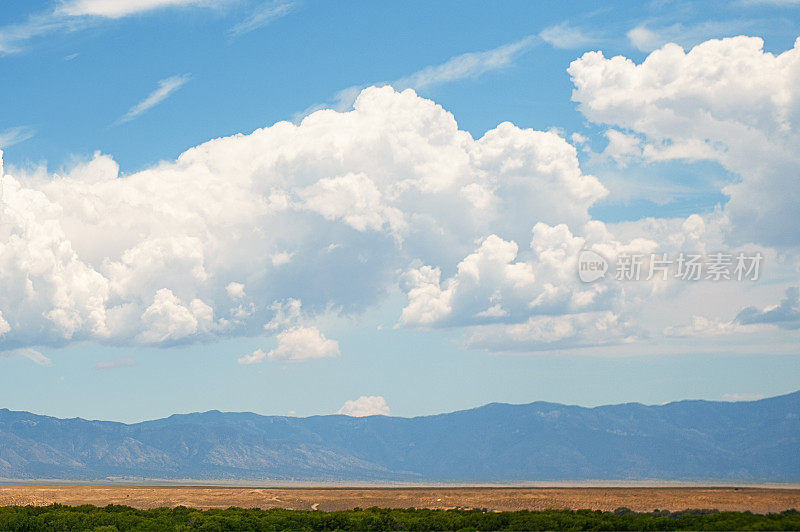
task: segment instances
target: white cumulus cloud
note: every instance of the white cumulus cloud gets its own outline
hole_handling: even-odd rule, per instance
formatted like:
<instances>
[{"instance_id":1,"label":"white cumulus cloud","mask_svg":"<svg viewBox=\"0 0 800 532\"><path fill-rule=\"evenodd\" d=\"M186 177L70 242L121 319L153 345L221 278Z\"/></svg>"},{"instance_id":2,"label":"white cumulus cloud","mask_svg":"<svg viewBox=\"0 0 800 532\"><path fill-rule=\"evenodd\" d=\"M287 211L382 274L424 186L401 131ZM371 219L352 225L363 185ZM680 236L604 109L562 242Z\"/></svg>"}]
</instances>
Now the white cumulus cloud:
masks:
<instances>
[{"instance_id":1,"label":"white cumulus cloud","mask_svg":"<svg viewBox=\"0 0 800 532\"><path fill-rule=\"evenodd\" d=\"M193 299L189 305L185 305L168 289L164 288L157 291L151 305L147 307L141 317L144 329L137 338L145 343L163 343L175 340L180 340L207 328L213 323L213 309L199 299Z\"/></svg>"},{"instance_id":2,"label":"white cumulus cloud","mask_svg":"<svg viewBox=\"0 0 800 532\"><path fill-rule=\"evenodd\" d=\"M231 281L226 287L226 293L233 299L241 299L245 297L245 285L241 283Z\"/></svg>"},{"instance_id":3,"label":"white cumulus cloud","mask_svg":"<svg viewBox=\"0 0 800 532\"><path fill-rule=\"evenodd\" d=\"M298 326L283 331L277 335L278 346L267 354L267 358L271 360L287 360L296 361L320 358L337 357L340 353L338 341L326 338L316 327L308 327Z\"/></svg>"},{"instance_id":4,"label":"white cumulus cloud","mask_svg":"<svg viewBox=\"0 0 800 532\"><path fill-rule=\"evenodd\" d=\"M667 44L653 52L639 65L621 56L606 58L601 52L588 52L568 67L575 86L573 98L590 121L627 129L643 139L642 154L646 160L708 160L717 162L741 179L721 190L730 198L723 211L730 218L729 239L735 242L757 242L783 246L800 244L795 226L797 206L800 202L800 152L796 148L800 142L800 38L793 48L777 55L765 52L761 38L741 36L703 42L687 52L676 44Z\"/></svg>"},{"instance_id":5,"label":"white cumulus cloud","mask_svg":"<svg viewBox=\"0 0 800 532\"><path fill-rule=\"evenodd\" d=\"M278 344L276 348L268 352L258 349L250 355L246 355L238 359L239 364L251 364L260 362L264 360L279 361L302 361L312 359L335 357L340 355L339 345L337 341L326 338L323 333L313 326L296 326L280 332L276 337Z\"/></svg>"},{"instance_id":6,"label":"white cumulus cloud","mask_svg":"<svg viewBox=\"0 0 800 532\"><path fill-rule=\"evenodd\" d=\"M11 330L11 328L9 324L4 318L2 314L2 312L0 312L0 337Z\"/></svg>"},{"instance_id":7,"label":"white cumulus cloud","mask_svg":"<svg viewBox=\"0 0 800 532\"><path fill-rule=\"evenodd\" d=\"M354 400L347 400L343 406L337 412L337 414L355 417L363 417L377 415L381 415L386 416L390 415L390 409L384 397L380 396L362 396Z\"/></svg>"},{"instance_id":8,"label":"white cumulus cloud","mask_svg":"<svg viewBox=\"0 0 800 532\"><path fill-rule=\"evenodd\" d=\"M60 345L89 340L113 345L164 344L211 339L221 336L274 334L301 323L275 323L293 314L292 305L279 312L272 302L302 301L308 318L331 309L343 313L361 311L381 300L411 263L454 266L474 250L475 242L495 235L504 242L526 242L535 223L582 225L590 220L588 209L607 192L596 178L581 172L575 148L557 133L526 130L505 122L478 139L459 129L451 113L412 92L385 87L364 89L351 112L317 111L297 125L285 121L244 135L215 139L186 151L175 160L120 178L118 164L108 155L98 154L66 172L47 176L2 174L2 225L0 229L0 311L8 325L0 346ZM474 315L500 302L471 308Z\"/></svg>"},{"instance_id":9,"label":"white cumulus cloud","mask_svg":"<svg viewBox=\"0 0 800 532\"><path fill-rule=\"evenodd\" d=\"M753 187L766 197L751 234L777 270L782 260L794 272L792 255L762 247L776 235L768 228L791 222L789 203L797 183L776 173L767 155L725 133L713 117L725 117L746 136L759 131L788 152L771 161L779 166L797 156L788 148L795 133L779 125L796 120L793 85L767 99L746 100L720 89L718 102L706 97L710 82L695 85L688 71L707 77L706 64L691 54L706 54L719 63L725 58L719 47L750 50L746 65L768 62L779 80L793 59L791 52L770 57L748 39L699 45L690 53L668 47L653 53L642 65L589 53L571 67L582 109L592 121L611 123L612 130L639 140L640 157L648 160L694 153L731 165L758 164L758 172L742 165L742 182L728 189L733 199L720 212L671 219L651 218L611 225L592 219L589 210L608 194L601 180L582 171L576 148L557 132L523 129L505 121L478 138L460 129L453 115L413 91L371 87L360 92L351 111L319 110L298 123L280 122L249 133L211 140L186 151L177 158L123 177L113 157L99 153L63 173L0 174L0 289L0 350L92 342L110 345L168 345L238 336L261 336L267 346L239 359L242 364L271 360L303 360L339 356L339 344L321 332L321 315L358 316L400 291L406 302L398 312L398 327L462 328L465 345L495 351L536 351L630 342L675 326L673 338L691 335L677 329L685 321L673 318L638 323L653 301L666 303L683 294L702 294L707 287L674 281L581 283L576 274L578 253L587 247L610 259L622 254L731 249L724 240L736 223L737 187ZM670 99L659 61L666 61L683 103ZM749 162L719 146L717 137L749 151ZM790 325L793 305L767 315ZM644 122L626 112L629 104L651 118ZM714 324L726 321L706 309L697 309ZM629 154L625 138L617 138L617 155ZM631 89L619 81L627 76L641 87ZM680 120L681 128L673 128L666 116ZM721 66L721 79L734 78Z\"/></svg>"},{"instance_id":10,"label":"white cumulus cloud","mask_svg":"<svg viewBox=\"0 0 800 532\"><path fill-rule=\"evenodd\" d=\"M693 25L675 24L669 26L653 27L643 24L638 25L627 32L627 36L631 44L639 50L649 52L669 43L675 43L685 47L692 47L711 38L727 37L740 33L746 28L747 23L742 21L708 21Z\"/></svg>"}]
</instances>

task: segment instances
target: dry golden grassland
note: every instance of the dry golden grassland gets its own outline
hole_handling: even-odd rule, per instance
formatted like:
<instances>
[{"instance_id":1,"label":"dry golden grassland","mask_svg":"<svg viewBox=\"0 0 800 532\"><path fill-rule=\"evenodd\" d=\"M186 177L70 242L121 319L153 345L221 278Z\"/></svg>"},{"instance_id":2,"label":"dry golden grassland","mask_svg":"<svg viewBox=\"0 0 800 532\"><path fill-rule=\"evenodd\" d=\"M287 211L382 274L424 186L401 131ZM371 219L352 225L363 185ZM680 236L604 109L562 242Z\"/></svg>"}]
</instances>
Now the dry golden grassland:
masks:
<instances>
[{"instance_id":1,"label":"dry golden grassland","mask_svg":"<svg viewBox=\"0 0 800 532\"><path fill-rule=\"evenodd\" d=\"M2 485L0 489L0 505L47 505L55 503L70 505L91 504L99 506L120 504L142 509L180 505L202 509L231 507L336 510L373 507L396 508L485 508L498 511L558 509L579 509L612 510L623 506L639 513L656 509L675 511L687 509L711 509L768 513L800 508L800 488L722 487L549 487L543 488L493 487L333 488L277 488L198 486L68 485Z\"/></svg>"}]
</instances>

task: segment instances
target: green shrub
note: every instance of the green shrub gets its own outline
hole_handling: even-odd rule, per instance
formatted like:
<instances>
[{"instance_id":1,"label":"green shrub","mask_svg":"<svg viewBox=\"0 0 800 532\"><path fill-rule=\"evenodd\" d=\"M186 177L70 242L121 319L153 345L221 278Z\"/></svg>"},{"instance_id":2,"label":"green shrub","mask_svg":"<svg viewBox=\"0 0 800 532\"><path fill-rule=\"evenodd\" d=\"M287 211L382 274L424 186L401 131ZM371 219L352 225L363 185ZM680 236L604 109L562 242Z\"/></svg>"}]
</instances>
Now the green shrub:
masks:
<instances>
[{"instance_id":1,"label":"green shrub","mask_svg":"<svg viewBox=\"0 0 800 532\"><path fill-rule=\"evenodd\" d=\"M374 508L330 512L275 509L266 510L237 508L202 510L183 507L140 510L118 504L104 507L51 505L42 507L30 506L0 506L0 530L17 531L190 531L237 531L326 530L407 531L438 530L646 530L661 531L684 530L800 530L800 513L794 510L764 515L747 512L721 512L710 510L688 510L680 512L656 511L649 513L637 513L623 507L611 512L584 510L575 511L561 510L494 512L475 510L388 509Z\"/></svg>"}]
</instances>

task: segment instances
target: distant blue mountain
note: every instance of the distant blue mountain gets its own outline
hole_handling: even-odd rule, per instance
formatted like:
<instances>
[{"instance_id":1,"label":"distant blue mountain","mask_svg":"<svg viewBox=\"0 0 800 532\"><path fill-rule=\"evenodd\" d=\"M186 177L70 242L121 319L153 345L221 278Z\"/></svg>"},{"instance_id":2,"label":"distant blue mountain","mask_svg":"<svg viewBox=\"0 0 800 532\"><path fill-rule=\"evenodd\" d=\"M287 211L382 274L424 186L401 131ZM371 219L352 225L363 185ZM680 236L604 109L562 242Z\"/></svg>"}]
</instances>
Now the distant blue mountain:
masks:
<instances>
[{"instance_id":1,"label":"distant blue mountain","mask_svg":"<svg viewBox=\"0 0 800 532\"><path fill-rule=\"evenodd\" d=\"M611 480L655 479L741 481L800 481L800 391L788 395L749 402L682 401L659 406L646 406L635 403L589 408L541 402L523 405L491 404L475 409L425 417L407 418L377 416L357 418L336 415L295 418L212 411L132 424L49 417L0 409L0 477L7 479L45 479L100 480L112 478L144 479L362 481L481 482L606 479Z\"/></svg>"}]
</instances>

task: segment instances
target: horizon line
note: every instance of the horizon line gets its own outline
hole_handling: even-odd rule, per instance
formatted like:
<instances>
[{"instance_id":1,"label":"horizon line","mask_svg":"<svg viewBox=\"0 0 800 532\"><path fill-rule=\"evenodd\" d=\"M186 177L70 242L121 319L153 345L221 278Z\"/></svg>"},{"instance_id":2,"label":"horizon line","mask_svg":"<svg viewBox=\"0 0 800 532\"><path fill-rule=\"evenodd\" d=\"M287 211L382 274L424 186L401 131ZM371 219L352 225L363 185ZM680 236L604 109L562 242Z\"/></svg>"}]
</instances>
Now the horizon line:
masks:
<instances>
[{"instance_id":1,"label":"horizon line","mask_svg":"<svg viewBox=\"0 0 800 532\"><path fill-rule=\"evenodd\" d=\"M403 416L376 414L365 416L353 416L335 413L300 416L269 414L261 414L250 411L226 411L215 409L203 411L177 412L161 417L132 422L128 422L105 419L89 419L78 416L70 417L61 417L33 412L28 410L15 410L5 407L0 408L0 412L21 413L61 420L76 420L127 425L134 425L165 420L177 416L203 415L216 413L223 414L247 414L266 418L305 419L320 417L343 417L356 419L380 417L391 419L415 419L447 415L470 411L492 406L508 406L517 407L534 405L538 403L591 410L601 408L635 405L651 408L663 407L679 403L694 402L717 403L721 404L754 403L782 398L800 393L800 388L790 392L755 399L737 400L683 399L654 404L647 404L636 401L587 406L539 400L526 403L489 402L469 408L415 416Z\"/></svg>"}]
</instances>

